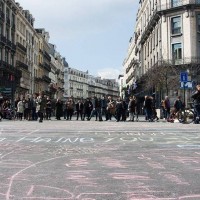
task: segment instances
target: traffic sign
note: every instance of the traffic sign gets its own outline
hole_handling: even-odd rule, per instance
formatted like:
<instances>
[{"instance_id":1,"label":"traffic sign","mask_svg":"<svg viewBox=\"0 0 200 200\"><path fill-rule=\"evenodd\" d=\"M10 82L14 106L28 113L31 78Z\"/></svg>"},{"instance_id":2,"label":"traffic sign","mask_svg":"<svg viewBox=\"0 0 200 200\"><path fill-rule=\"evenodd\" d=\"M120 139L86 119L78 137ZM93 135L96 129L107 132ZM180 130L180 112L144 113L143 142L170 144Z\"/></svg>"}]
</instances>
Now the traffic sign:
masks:
<instances>
[{"instance_id":1,"label":"traffic sign","mask_svg":"<svg viewBox=\"0 0 200 200\"><path fill-rule=\"evenodd\" d=\"M189 81L185 82L180 82L181 84L180 88L183 89L193 89L193 82L192 81Z\"/></svg>"},{"instance_id":2,"label":"traffic sign","mask_svg":"<svg viewBox=\"0 0 200 200\"><path fill-rule=\"evenodd\" d=\"M180 75L180 81L183 82L188 82L188 73L186 72L181 72Z\"/></svg>"}]
</instances>

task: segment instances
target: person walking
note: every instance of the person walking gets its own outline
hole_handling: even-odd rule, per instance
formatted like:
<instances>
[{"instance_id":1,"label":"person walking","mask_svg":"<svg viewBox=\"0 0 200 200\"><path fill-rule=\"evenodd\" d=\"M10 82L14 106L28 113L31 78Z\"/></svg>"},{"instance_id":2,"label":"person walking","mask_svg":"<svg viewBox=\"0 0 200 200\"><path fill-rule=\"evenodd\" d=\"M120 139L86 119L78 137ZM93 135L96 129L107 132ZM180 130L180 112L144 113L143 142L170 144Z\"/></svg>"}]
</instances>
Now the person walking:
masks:
<instances>
[{"instance_id":1,"label":"person walking","mask_svg":"<svg viewBox=\"0 0 200 200\"><path fill-rule=\"evenodd\" d=\"M194 107L196 114L196 118L194 123L199 124L200 118L200 85L197 85L196 87L196 91L192 94L191 98L193 98L194 102Z\"/></svg>"}]
</instances>

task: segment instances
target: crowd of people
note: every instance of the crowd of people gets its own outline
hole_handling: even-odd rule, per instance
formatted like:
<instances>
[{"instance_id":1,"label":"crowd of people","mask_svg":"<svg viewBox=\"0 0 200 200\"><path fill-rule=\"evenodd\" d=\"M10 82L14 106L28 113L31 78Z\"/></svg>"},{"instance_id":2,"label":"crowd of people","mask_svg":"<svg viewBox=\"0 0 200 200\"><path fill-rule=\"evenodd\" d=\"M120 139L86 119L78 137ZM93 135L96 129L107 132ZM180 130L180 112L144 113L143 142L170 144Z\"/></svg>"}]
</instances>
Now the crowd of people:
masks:
<instances>
[{"instance_id":1,"label":"crowd of people","mask_svg":"<svg viewBox=\"0 0 200 200\"><path fill-rule=\"evenodd\" d=\"M127 99L123 99L119 96L117 100L113 100L111 96L106 97L102 96L101 98L94 97L85 99L86 100L81 99L76 102L74 101L73 97L69 98L65 101L59 100L61 99L53 100L51 99L42 92L38 95L28 95L22 98L19 98L15 100L13 109L15 114L14 118L17 120L33 120L41 122L45 119L46 120L51 120L54 116L58 121L62 118L66 120L72 120L72 118L83 121L85 120L90 121L94 116L96 121L108 121L113 119L117 122L122 121L134 121L138 120L138 114L145 114L145 119L150 122L159 121L158 115L157 117L155 96L153 95L144 97L144 102L143 100L142 105L135 96L131 96ZM170 100L167 95L164 100L161 101L160 107L163 113L163 119L171 122L176 117L178 117L179 112L184 109L185 106L180 96L178 96L172 107ZM4 97L0 93L0 114L1 118L6 118L8 111L12 109L11 102L7 99L2 98ZM192 95L194 102L194 107L197 114L197 118L196 122L200 123L199 122L200 110L200 85L197 85L197 89Z\"/></svg>"}]
</instances>

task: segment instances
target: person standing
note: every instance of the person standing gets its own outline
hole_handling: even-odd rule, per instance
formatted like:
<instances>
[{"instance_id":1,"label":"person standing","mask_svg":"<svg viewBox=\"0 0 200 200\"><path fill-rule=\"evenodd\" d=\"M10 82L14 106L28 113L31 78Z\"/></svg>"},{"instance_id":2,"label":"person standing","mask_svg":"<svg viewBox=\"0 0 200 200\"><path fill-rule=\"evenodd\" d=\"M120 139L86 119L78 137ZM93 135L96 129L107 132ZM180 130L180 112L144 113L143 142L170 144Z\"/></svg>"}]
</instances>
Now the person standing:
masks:
<instances>
[{"instance_id":1,"label":"person standing","mask_svg":"<svg viewBox=\"0 0 200 200\"><path fill-rule=\"evenodd\" d=\"M23 117L24 109L24 104L22 100L20 99L17 104L17 109L18 119L21 121Z\"/></svg>"},{"instance_id":2,"label":"person standing","mask_svg":"<svg viewBox=\"0 0 200 200\"><path fill-rule=\"evenodd\" d=\"M46 110L46 118L47 120L51 120L52 104L51 101L49 98L50 97L47 97Z\"/></svg>"},{"instance_id":3,"label":"person standing","mask_svg":"<svg viewBox=\"0 0 200 200\"><path fill-rule=\"evenodd\" d=\"M67 120L71 120L74 112L74 103L72 98L70 98L67 103L66 105L67 113Z\"/></svg>"},{"instance_id":4,"label":"person standing","mask_svg":"<svg viewBox=\"0 0 200 200\"><path fill-rule=\"evenodd\" d=\"M76 108L77 120L79 119L79 114L81 118L82 121L83 119L83 104L82 100L79 100L76 105Z\"/></svg>"},{"instance_id":5,"label":"person standing","mask_svg":"<svg viewBox=\"0 0 200 200\"><path fill-rule=\"evenodd\" d=\"M42 92L41 91L38 97L37 96L36 105L37 105L36 107L36 111L38 114L40 124L42 121L43 123L45 108L46 110L46 100L44 96L44 93Z\"/></svg>"},{"instance_id":6,"label":"person standing","mask_svg":"<svg viewBox=\"0 0 200 200\"><path fill-rule=\"evenodd\" d=\"M197 85L196 87L196 91L193 93L191 97L193 98L194 102L194 107L196 114L196 118L194 123L199 124L200 118L200 85Z\"/></svg>"},{"instance_id":7,"label":"person standing","mask_svg":"<svg viewBox=\"0 0 200 200\"><path fill-rule=\"evenodd\" d=\"M123 108L123 103L120 97L119 97L116 102L116 121L119 122L122 116Z\"/></svg>"},{"instance_id":8,"label":"person standing","mask_svg":"<svg viewBox=\"0 0 200 200\"><path fill-rule=\"evenodd\" d=\"M181 96L178 96L174 103L174 109L173 113L175 114L178 119L179 119L180 112L183 110L185 105L184 104L181 99Z\"/></svg>"},{"instance_id":9,"label":"person standing","mask_svg":"<svg viewBox=\"0 0 200 200\"><path fill-rule=\"evenodd\" d=\"M166 96L164 101L163 102L164 116L164 118L168 120L170 117L170 101L168 96Z\"/></svg>"},{"instance_id":10,"label":"person standing","mask_svg":"<svg viewBox=\"0 0 200 200\"><path fill-rule=\"evenodd\" d=\"M108 116L107 120L111 120L112 118L113 115L116 119L115 113L116 115L116 109L115 100L114 102L111 96L108 96L107 107L107 116Z\"/></svg>"},{"instance_id":11,"label":"person standing","mask_svg":"<svg viewBox=\"0 0 200 200\"><path fill-rule=\"evenodd\" d=\"M100 101L101 105L101 119L103 115L104 117L105 115L105 120L109 119L108 118L107 109L107 102L104 96L103 95Z\"/></svg>"},{"instance_id":12,"label":"person standing","mask_svg":"<svg viewBox=\"0 0 200 200\"><path fill-rule=\"evenodd\" d=\"M89 98L88 97L84 103L84 115L83 119L84 121L86 116L88 121L90 120L90 118L91 112L93 108L93 105Z\"/></svg>"},{"instance_id":13,"label":"person standing","mask_svg":"<svg viewBox=\"0 0 200 200\"><path fill-rule=\"evenodd\" d=\"M129 111L129 121L135 122L134 121L135 114L135 110L136 104L135 97L132 97L132 95L129 99L128 109Z\"/></svg>"},{"instance_id":14,"label":"person standing","mask_svg":"<svg viewBox=\"0 0 200 200\"><path fill-rule=\"evenodd\" d=\"M146 120L149 120L147 121L152 122L153 121L152 116L152 105L153 107L152 102L152 98L149 96L145 96L144 107L146 116Z\"/></svg>"},{"instance_id":15,"label":"person standing","mask_svg":"<svg viewBox=\"0 0 200 200\"><path fill-rule=\"evenodd\" d=\"M63 110L63 105L62 101L58 98L55 105L56 117L57 120L61 120L61 118Z\"/></svg>"}]
</instances>

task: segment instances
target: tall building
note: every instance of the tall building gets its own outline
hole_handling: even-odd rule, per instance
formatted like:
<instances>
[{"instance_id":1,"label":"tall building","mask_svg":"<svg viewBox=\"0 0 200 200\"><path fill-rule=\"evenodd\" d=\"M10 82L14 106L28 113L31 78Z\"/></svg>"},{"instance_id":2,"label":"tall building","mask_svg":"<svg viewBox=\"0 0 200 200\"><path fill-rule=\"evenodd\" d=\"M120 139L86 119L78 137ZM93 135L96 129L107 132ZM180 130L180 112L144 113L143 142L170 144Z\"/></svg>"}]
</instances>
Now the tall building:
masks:
<instances>
[{"instance_id":1,"label":"tall building","mask_svg":"<svg viewBox=\"0 0 200 200\"><path fill-rule=\"evenodd\" d=\"M38 32L40 43L39 41L40 45L40 64L39 62L40 67L39 72L42 83L41 88L40 88L46 95L50 95L49 90L49 86L51 82L51 80L49 77L49 73L51 72L50 61L51 63L51 58L49 54L50 52L49 37L50 39L49 33L43 28L39 29L36 29L37 34Z\"/></svg>"},{"instance_id":2,"label":"tall building","mask_svg":"<svg viewBox=\"0 0 200 200\"><path fill-rule=\"evenodd\" d=\"M15 3L18 7L18 11L16 17L16 68L22 71L22 76L20 80L20 85L17 87L16 94L18 96L22 95L23 96L26 94L32 93L33 89L33 80L34 82L32 75L34 70L33 65L33 40L35 31L33 25L34 27L34 19L28 10L23 10L19 3Z\"/></svg>"},{"instance_id":3,"label":"tall building","mask_svg":"<svg viewBox=\"0 0 200 200\"><path fill-rule=\"evenodd\" d=\"M20 70L16 68L16 62L15 64L16 56L16 24L16 15L18 8L14 1L13 0L7 1L3 1L1 0L0 3L0 92L2 92L10 98L14 99L14 94L16 90L16 87L18 87L20 83L21 74Z\"/></svg>"},{"instance_id":4,"label":"tall building","mask_svg":"<svg viewBox=\"0 0 200 200\"><path fill-rule=\"evenodd\" d=\"M156 93L159 100L166 95L170 95L173 99L178 94L183 94L183 92L180 88L180 72L185 71L189 72L189 79L197 83L200 79L200 44L199 40L200 36L199 32L200 22L200 2L192 0L139 0L139 8L137 14L135 31L129 45L129 49L124 64L124 70L127 85L130 87L133 82L137 81L137 88L132 89L133 93L142 95ZM187 93L189 99L190 94L189 90ZM127 76L131 69L131 74Z\"/></svg>"}]
</instances>

